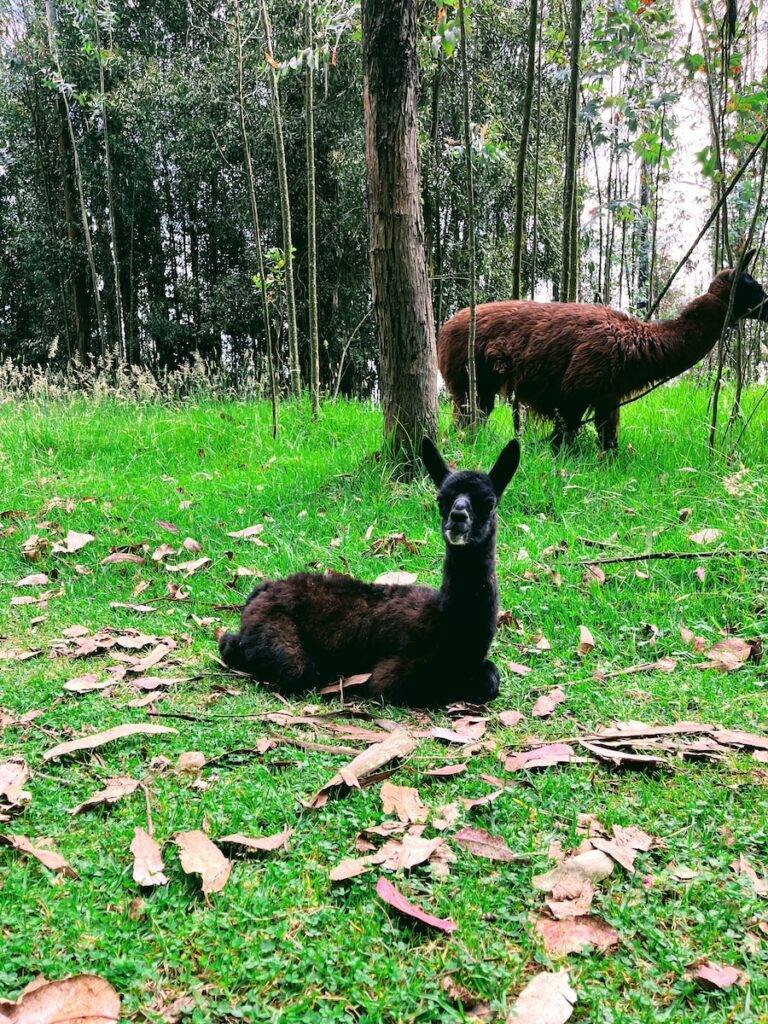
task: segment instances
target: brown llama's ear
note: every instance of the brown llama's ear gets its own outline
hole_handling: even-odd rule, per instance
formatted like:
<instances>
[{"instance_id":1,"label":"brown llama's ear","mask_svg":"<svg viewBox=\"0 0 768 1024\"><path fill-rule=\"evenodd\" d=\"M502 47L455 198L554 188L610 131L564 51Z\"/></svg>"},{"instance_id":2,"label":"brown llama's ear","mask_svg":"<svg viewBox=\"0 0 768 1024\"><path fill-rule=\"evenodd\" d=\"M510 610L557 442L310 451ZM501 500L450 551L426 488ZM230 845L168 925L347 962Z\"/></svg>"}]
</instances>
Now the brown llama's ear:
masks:
<instances>
[{"instance_id":1,"label":"brown llama's ear","mask_svg":"<svg viewBox=\"0 0 768 1024\"><path fill-rule=\"evenodd\" d=\"M520 457L520 446L517 439L513 439L506 446L499 456L488 474L490 478L497 496L500 498L518 468Z\"/></svg>"},{"instance_id":2,"label":"brown llama's ear","mask_svg":"<svg viewBox=\"0 0 768 1024\"><path fill-rule=\"evenodd\" d=\"M450 472L448 467L431 439L425 436L422 441L421 448L421 458L428 473L435 485L439 488Z\"/></svg>"}]
</instances>

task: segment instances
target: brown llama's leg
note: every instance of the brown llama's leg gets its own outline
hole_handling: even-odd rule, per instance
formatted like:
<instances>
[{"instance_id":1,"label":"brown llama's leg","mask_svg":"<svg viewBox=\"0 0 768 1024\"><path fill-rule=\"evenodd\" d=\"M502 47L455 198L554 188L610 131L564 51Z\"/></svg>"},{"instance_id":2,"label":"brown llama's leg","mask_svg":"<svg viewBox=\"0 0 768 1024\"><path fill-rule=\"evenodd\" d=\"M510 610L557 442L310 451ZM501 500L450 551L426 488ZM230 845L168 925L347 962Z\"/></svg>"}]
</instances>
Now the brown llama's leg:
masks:
<instances>
[{"instance_id":1,"label":"brown llama's leg","mask_svg":"<svg viewBox=\"0 0 768 1024\"><path fill-rule=\"evenodd\" d=\"M618 451L619 408L614 405L596 405L595 410L595 423L601 447L604 452Z\"/></svg>"},{"instance_id":2,"label":"brown llama's leg","mask_svg":"<svg viewBox=\"0 0 768 1024\"><path fill-rule=\"evenodd\" d=\"M514 431L515 435L519 435L521 430L521 407L518 399L515 394L512 399L513 423Z\"/></svg>"},{"instance_id":3,"label":"brown llama's leg","mask_svg":"<svg viewBox=\"0 0 768 1024\"><path fill-rule=\"evenodd\" d=\"M396 655L376 663L367 685L370 695L379 696L393 703L419 707L430 707L441 706L457 700L464 700L476 703L484 703L496 698L499 688L499 673L493 662L486 660L476 672L461 669L455 672L437 663L434 659L403 655Z\"/></svg>"},{"instance_id":4,"label":"brown llama's leg","mask_svg":"<svg viewBox=\"0 0 768 1024\"><path fill-rule=\"evenodd\" d=\"M575 409L556 409L554 415L554 428L551 438L552 449L555 454L559 452L564 444L570 446L574 441L581 424L585 408Z\"/></svg>"},{"instance_id":5,"label":"brown llama's leg","mask_svg":"<svg viewBox=\"0 0 768 1024\"><path fill-rule=\"evenodd\" d=\"M295 622L287 615L279 615L265 620L239 634L224 633L219 642L222 659L232 668L248 673L261 681L275 684L278 689L285 693L299 693L313 688L321 682L316 667L307 653L301 640Z\"/></svg>"}]
</instances>

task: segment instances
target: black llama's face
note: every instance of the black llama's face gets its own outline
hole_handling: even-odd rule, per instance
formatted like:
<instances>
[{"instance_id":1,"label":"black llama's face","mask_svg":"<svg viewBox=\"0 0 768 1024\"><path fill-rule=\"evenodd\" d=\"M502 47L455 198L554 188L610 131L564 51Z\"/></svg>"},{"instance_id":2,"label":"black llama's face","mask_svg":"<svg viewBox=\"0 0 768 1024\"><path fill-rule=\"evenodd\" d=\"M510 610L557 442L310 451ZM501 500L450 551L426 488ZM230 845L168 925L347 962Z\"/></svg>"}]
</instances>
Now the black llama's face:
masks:
<instances>
[{"instance_id":1,"label":"black llama's face","mask_svg":"<svg viewBox=\"0 0 768 1024\"><path fill-rule=\"evenodd\" d=\"M431 477L438 489L437 500L441 516L441 526L443 537L449 545L459 547L480 544L486 540L495 527L497 504L518 466L520 454L519 444L515 439L508 444L488 474L475 471L451 472L432 442L425 438L422 447L422 458Z\"/></svg>"},{"instance_id":2,"label":"black llama's face","mask_svg":"<svg viewBox=\"0 0 768 1024\"><path fill-rule=\"evenodd\" d=\"M768 296L759 282L746 271L757 250L752 249L746 256L743 263L743 269L736 287L733 306L733 319L737 320L745 318L768 322Z\"/></svg>"}]
</instances>

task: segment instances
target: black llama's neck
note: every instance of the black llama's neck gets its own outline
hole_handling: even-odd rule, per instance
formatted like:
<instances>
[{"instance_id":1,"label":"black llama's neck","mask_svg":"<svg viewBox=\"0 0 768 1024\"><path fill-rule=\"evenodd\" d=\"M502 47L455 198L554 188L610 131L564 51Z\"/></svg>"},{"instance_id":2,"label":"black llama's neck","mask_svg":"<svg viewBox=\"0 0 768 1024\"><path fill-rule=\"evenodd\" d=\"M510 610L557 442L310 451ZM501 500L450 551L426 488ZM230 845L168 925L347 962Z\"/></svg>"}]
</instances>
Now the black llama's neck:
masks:
<instances>
[{"instance_id":1,"label":"black llama's neck","mask_svg":"<svg viewBox=\"0 0 768 1024\"><path fill-rule=\"evenodd\" d=\"M457 656L465 652L472 658L484 658L496 629L498 613L498 597L496 575L496 523L483 543L461 546L446 544L441 591L447 626L452 633Z\"/></svg>"}]
</instances>

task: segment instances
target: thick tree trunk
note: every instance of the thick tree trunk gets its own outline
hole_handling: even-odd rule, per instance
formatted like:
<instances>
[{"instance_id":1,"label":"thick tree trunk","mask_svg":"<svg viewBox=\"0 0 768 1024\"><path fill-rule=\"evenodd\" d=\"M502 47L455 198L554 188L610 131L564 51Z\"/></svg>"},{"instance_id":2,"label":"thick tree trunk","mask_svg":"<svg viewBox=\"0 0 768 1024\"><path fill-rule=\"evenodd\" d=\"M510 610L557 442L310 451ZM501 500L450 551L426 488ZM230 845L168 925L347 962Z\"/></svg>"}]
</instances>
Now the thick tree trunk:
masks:
<instances>
[{"instance_id":1,"label":"thick tree trunk","mask_svg":"<svg viewBox=\"0 0 768 1024\"><path fill-rule=\"evenodd\" d=\"M307 46L309 50L306 71L306 125L307 209L308 272L308 315L310 358L310 383L312 416L317 419L320 407L320 379L317 287L316 199L314 135L314 54L313 0L307 0Z\"/></svg>"},{"instance_id":2,"label":"thick tree trunk","mask_svg":"<svg viewBox=\"0 0 768 1024\"><path fill-rule=\"evenodd\" d=\"M561 296L562 301L575 301L576 296L575 292L576 268L572 265L574 253L574 221L578 231L578 219L576 210L577 156L579 81L579 64L581 37L582 11L582 0L571 0L571 26L570 77L568 97L564 184L563 193Z\"/></svg>"},{"instance_id":3,"label":"thick tree trunk","mask_svg":"<svg viewBox=\"0 0 768 1024\"><path fill-rule=\"evenodd\" d=\"M362 0L364 103L372 287L380 349L380 379L385 438L394 456L407 471L415 466L415 451L424 435L435 437L437 423L436 390L437 373L433 317L427 273L419 186L417 122L418 70L416 0Z\"/></svg>"},{"instance_id":4,"label":"thick tree trunk","mask_svg":"<svg viewBox=\"0 0 768 1024\"><path fill-rule=\"evenodd\" d=\"M515 187L516 191L513 243L512 299L520 299L522 286L523 217L524 214L525 177L533 97L536 61L537 41L537 16L538 0L529 0L530 4L527 45L527 60L526 79L520 136L517 158Z\"/></svg>"}]
</instances>

